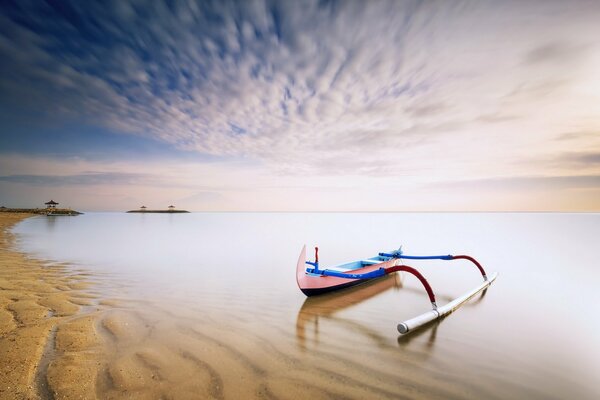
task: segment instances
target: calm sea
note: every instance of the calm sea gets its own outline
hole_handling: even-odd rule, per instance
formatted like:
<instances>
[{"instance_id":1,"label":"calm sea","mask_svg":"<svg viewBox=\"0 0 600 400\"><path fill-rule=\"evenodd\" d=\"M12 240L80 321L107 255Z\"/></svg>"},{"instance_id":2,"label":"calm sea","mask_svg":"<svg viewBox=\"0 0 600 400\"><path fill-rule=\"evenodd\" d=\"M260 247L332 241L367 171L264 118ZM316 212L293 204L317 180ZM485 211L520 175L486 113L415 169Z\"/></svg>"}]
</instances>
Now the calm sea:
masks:
<instances>
[{"instance_id":1,"label":"calm sea","mask_svg":"<svg viewBox=\"0 0 600 400\"><path fill-rule=\"evenodd\" d=\"M238 380L256 393L256 386L273 397L300 396L374 398L598 398L600 365L599 268L600 214L454 213L227 213L155 214L89 213L75 217L33 217L14 227L20 249L47 260L65 261L102 279L105 295L136 304L141 314L159 329L175 329L182 335L193 331L195 345L226 383ZM488 272L499 271L498 280L483 294L443 320L403 338L396 330L397 323L429 309L428 300L418 281L407 275L398 275L347 292L308 299L296 288L295 263L304 244L311 248L318 244L321 267L373 256L402 246L406 254L470 254L479 260ZM480 276L470 263L459 261L416 261L408 264L420 268L443 304L480 283ZM213 360L200 349L207 344L219 347L223 352ZM161 340L166 346L172 336L165 334ZM161 324L162 319L170 319L171 324Z\"/></svg>"}]
</instances>

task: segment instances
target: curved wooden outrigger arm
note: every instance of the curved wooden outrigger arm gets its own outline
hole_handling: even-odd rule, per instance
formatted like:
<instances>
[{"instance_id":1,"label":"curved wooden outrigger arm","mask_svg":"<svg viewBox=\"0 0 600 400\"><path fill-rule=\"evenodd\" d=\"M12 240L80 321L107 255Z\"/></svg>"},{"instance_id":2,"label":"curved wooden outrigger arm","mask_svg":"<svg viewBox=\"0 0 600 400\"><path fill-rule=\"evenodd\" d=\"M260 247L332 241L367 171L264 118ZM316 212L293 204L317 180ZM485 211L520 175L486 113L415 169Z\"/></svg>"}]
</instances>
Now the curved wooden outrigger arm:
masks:
<instances>
[{"instance_id":1,"label":"curved wooden outrigger arm","mask_svg":"<svg viewBox=\"0 0 600 400\"><path fill-rule=\"evenodd\" d=\"M478 261L472 257L467 255L457 255L452 257L453 260L460 259L465 259L470 261L474 264L475 264L481 273L485 281L487 281L487 277L486 273L484 269Z\"/></svg>"},{"instance_id":2,"label":"curved wooden outrigger arm","mask_svg":"<svg viewBox=\"0 0 600 400\"><path fill-rule=\"evenodd\" d=\"M473 263L479 270L484 280L484 282L472 290L441 307L437 307L434 296L432 302L432 310L400 323L397 328L401 334L405 334L422 326L432 321L443 317L449 314L466 302L487 288L497 277L497 273L494 273L489 279L484 269L478 261L472 257L467 255L421 256L412 256L404 255L399 251L392 253L379 253L380 256L401 259L432 259L451 260L464 259ZM428 286L429 287L428 294L430 289L429 285L426 280L419 278L427 290ZM388 269L391 273L395 266ZM429 299L432 300L432 292ZM398 266L396 267L407 267L405 266Z\"/></svg>"},{"instance_id":3,"label":"curved wooden outrigger arm","mask_svg":"<svg viewBox=\"0 0 600 400\"><path fill-rule=\"evenodd\" d=\"M385 269L385 273L388 274L398 271L408 272L415 276L421 282L425 289L428 295L430 301L432 305L433 309L437 309L436 298L435 300L435 295L430 285L427 280L423 276L423 275L414 268L407 265L397 265Z\"/></svg>"}]
</instances>

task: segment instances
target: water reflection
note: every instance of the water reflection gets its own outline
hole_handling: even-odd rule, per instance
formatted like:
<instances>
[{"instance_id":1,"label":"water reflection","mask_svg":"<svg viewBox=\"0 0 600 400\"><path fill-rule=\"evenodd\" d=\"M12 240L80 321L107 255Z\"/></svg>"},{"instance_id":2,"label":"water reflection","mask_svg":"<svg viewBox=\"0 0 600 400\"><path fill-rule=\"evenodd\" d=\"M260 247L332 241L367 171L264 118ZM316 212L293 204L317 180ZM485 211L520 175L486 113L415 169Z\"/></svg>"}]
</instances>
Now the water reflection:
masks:
<instances>
[{"instance_id":1,"label":"water reflection","mask_svg":"<svg viewBox=\"0 0 600 400\"><path fill-rule=\"evenodd\" d=\"M309 343L315 345L319 344L320 329L319 325L320 319L326 319L370 339L381 348L389 347L389 334L382 335L375 330L356 321L337 316L336 313L350 308L362 302L379 296L390 289L408 291L425 296L425 292L419 289L403 287L401 274L392 274L372 282L339 292L323 296L310 297L305 300L298 313L296 324L296 337L298 346L302 351L306 350ZM397 341L398 346L402 348L413 342L421 342L423 337L427 336L424 349L426 355L431 350L436 339L438 327L446 317L439 320L435 320L409 335L399 335ZM463 307L477 306L484 298L487 292L487 287L480 295L463 305ZM450 295L438 294L437 299L441 304L454 300Z\"/></svg>"},{"instance_id":2,"label":"water reflection","mask_svg":"<svg viewBox=\"0 0 600 400\"><path fill-rule=\"evenodd\" d=\"M407 346L412 343L422 341L419 339L428 335L427 339L424 344L425 350L424 354L429 354L429 351L432 350L435 340L436 340L438 327L441 323L445 317L440 320L435 320L424 326L409 334L403 335L399 335L397 339L398 346L402 348Z\"/></svg>"},{"instance_id":3,"label":"water reflection","mask_svg":"<svg viewBox=\"0 0 600 400\"><path fill-rule=\"evenodd\" d=\"M359 303L378 296L392 288L402 289L402 282L399 274L392 274L372 282L357 286L343 291L322 296L310 297L305 300L298 313L296 324L296 336L298 345L301 350L305 350L309 341L315 344L319 344L319 318L325 318L341 325L349 326L355 331L370 338L381 347L386 347L388 338L381 335L377 332L357 322L334 316L338 312L351 307Z\"/></svg>"},{"instance_id":4,"label":"water reflection","mask_svg":"<svg viewBox=\"0 0 600 400\"><path fill-rule=\"evenodd\" d=\"M53 231L55 229L56 225L56 216L45 216L46 227L49 232Z\"/></svg>"}]
</instances>

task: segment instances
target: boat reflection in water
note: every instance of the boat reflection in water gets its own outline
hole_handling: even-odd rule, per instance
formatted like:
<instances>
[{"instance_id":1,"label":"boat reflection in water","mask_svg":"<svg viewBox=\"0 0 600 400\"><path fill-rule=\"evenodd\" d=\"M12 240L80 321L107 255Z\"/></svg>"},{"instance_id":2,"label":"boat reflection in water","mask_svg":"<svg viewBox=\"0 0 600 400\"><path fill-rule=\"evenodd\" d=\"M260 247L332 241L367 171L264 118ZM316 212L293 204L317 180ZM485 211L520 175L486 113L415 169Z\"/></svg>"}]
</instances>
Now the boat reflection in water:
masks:
<instances>
[{"instance_id":1,"label":"boat reflection in water","mask_svg":"<svg viewBox=\"0 0 600 400\"><path fill-rule=\"evenodd\" d=\"M303 352L311 344L315 345L319 344L319 319L325 319L345 328L349 328L356 333L367 337L381 348L389 347L390 329L382 334L371 328L354 320L347 319L336 315L339 311L346 310L367 300L375 298L392 289L397 290L409 291L426 297L426 293L421 290L403 286L401 274L391 274L376 280L347 289L320 296L307 297L297 314L296 329L296 335L298 346ZM438 327L444 318L433 321L424 327L406 335L398 335L397 342L399 347L403 347L424 335L429 335L424 344L427 350L431 349L435 341ZM465 304L463 307L475 306L483 299L487 291L486 288L478 297ZM444 303L454 300L451 296L437 294L438 301Z\"/></svg>"},{"instance_id":2,"label":"boat reflection in water","mask_svg":"<svg viewBox=\"0 0 600 400\"><path fill-rule=\"evenodd\" d=\"M415 331L405 335L399 335L397 341L399 346L403 347L421 337L427 333L430 335L425 343L426 350L430 350L432 348L436 338L438 326L442 323L443 320L452 314L449 314L439 319L435 320ZM469 307L478 305L486 295L488 288L485 288L477 297L462 305L462 307ZM438 298L443 298L445 303L454 300L450 297L446 296L438 296Z\"/></svg>"},{"instance_id":3,"label":"boat reflection in water","mask_svg":"<svg viewBox=\"0 0 600 400\"><path fill-rule=\"evenodd\" d=\"M298 345L301 350L306 350L308 343L319 344L319 320L322 318L334 321L338 324L346 326L370 338L381 347L388 347L389 336L385 336L362 324L346 319L338 317L335 314L367 300L376 297L389 290L402 288L402 281L399 274L391 274L376 280L347 289L320 296L307 297L298 313L296 324L296 334Z\"/></svg>"}]
</instances>

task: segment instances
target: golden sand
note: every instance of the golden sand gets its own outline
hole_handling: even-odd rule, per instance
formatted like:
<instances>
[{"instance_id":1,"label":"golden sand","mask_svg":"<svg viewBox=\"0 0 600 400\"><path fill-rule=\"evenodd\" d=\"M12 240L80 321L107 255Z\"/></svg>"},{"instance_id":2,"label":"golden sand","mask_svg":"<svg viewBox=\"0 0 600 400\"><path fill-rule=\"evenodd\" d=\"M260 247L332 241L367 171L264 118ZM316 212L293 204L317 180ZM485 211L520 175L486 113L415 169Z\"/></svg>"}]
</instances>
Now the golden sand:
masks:
<instances>
[{"instance_id":1,"label":"golden sand","mask_svg":"<svg viewBox=\"0 0 600 400\"><path fill-rule=\"evenodd\" d=\"M73 383L85 381L95 382L89 376L95 374L97 369L93 350L99 347L93 339L96 335L93 323L93 309L82 313L82 304L90 304L91 296L85 292L88 285L85 279L75 272L69 272L65 266L56 265L48 267L38 260L34 260L21 253L10 250L12 237L8 231L12 225L29 216L23 214L1 213L0 218L0 399L13 399L51 398L54 393L60 399L72 387L71 392L79 398L87 398L83 385ZM81 365L85 368L74 368Z\"/></svg>"}]
</instances>

